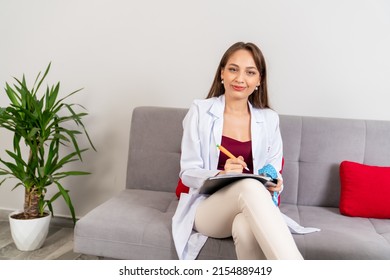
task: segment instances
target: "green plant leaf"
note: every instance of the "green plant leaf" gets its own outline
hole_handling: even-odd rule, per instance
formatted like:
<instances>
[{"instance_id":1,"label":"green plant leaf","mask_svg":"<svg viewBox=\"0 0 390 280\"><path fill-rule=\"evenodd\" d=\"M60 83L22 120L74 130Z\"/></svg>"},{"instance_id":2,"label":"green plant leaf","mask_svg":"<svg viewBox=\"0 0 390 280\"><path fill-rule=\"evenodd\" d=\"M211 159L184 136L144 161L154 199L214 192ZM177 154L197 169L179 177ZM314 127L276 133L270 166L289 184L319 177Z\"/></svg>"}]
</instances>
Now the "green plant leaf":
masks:
<instances>
[{"instance_id":1,"label":"green plant leaf","mask_svg":"<svg viewBox=\"0 0 390 280\"><path fill-rule=\"evenodd\" d=\"M0 186L7 180L11 178L9 177L5 177L4 179L0 181ZM6 175L9 173L7 173L0 171L0 175Z\"/></svg>"},{"instance_id":2,"label":"green plant leaf","mask_svg":"<svg viewBox=\"0 0 390 280\"><path fill-rule=\"evenodd\" d=\"M54 107L61 106L59 105L64 104L63 101L73 95L81 91L82 90L84 89L82 88L79 89L74 91L70 93L63 98L59 100L55 103Z\"/></svg>"},{"instance_id":3,"label":"green plant leaf","mask_svg":"<svg viewBox=\"0 0 390 280\"><path fill-rule=\"evenodd\" d=\"M14 90L10 87L8 83L6 83L6 89L5 89L9 99L10 99L11 103L15 105L15 106L19 106L20 104L20 98Z\"/></svg>"},{"instance_id":4,"label":"green plant leaf","mask_svg":"<svg viewBox=\"0 0 390 280\"><path fill-rule=\"evenodd\" d=\"M48 206L50 213L51 211L52 216L54 216L54 210L51 202L46 200L45 203L46 201L47 208ZM45 206L41 207L44 208L44 207Z\"/></svg>"},{"instance_id":5,"label":"green plant leaf","mask_svg":"<svg viewBox=\"0 0 390 280\"><path fill-rule=\"evenodd\" d=\"M10 162L7 162L1 159L0 158L0 162L4 164L9 170L9 174L12 174L13 176L21 181L26 177L23 168L21 168L17 165Z\"/></svg>"},{"instance_id":6,"label":"green plant leaf","mask_svg":"<svg viewBox=\"0 0 390 280\"><path fill-rule=\"evenodd\" d=\"M12 191L16 189L16 188L20 186L25 186L20 182L18 183L11 189Z\"/></svg>"},{"instance_id":7,"label":"green plant leaf","mask_svg":"<svg viewBox=\"0 0 390 280\"><path fill-rule=\"evenodd\" d=\"M35 138L36 134L40 131L40 128L34 127L33 127L27 136L29 138Z\"/></svg>"},{"instance_id":8,"label":"green plant leaf","mask_svg":"<svg viewBox=\"0 0 390 280\"><path fill-rule=\"evenodd\" d=\"M36 89L34 90L36 91L32 91L33 95L35 95L39 88L49 72L51 66L51 62L50 62L46 69L44 74L42 78L39 82ZM36 80L38 80L38 79L40 75L40 73L39 73Z\"/></svg>"},{"instance_id":9,"label":"green plant leaf","mask_svg":"<svg viewBox=\"0 0 390 280\"><path fill-rule=\"evenodd\" d=\"M71 213L72 219L75 225L76 221L75 211L71 201L71 199L68 193L68 190L65 190L62 185L58 182L55 181L54 183L56 184L61 194Z\"/></svg>"},{"instance_id":10,"label":"green plant leaf","mask_svg":"<svg viewBox=\"0 0 390 280\"><path fill-rule=\"evenodd\" d=\"M54 180L59 180L69 176L74 176L87 175L91 174L90 172L76 171L70 171L66 172L62 172L56 173L54 175Z\"/></svg>"},{"instance_id":11,"label":"green plant leaf","mask_svg":"<svg viewBox=\"0 0 390 280\"><path fill-rule=\"evenodd\" d=\"M49 94L46 98L46 110L48 110L52 109L57 99L58 93L59 93L60 83L58 82L55 88L51 90Z\"/></svg>"}]
</instances>

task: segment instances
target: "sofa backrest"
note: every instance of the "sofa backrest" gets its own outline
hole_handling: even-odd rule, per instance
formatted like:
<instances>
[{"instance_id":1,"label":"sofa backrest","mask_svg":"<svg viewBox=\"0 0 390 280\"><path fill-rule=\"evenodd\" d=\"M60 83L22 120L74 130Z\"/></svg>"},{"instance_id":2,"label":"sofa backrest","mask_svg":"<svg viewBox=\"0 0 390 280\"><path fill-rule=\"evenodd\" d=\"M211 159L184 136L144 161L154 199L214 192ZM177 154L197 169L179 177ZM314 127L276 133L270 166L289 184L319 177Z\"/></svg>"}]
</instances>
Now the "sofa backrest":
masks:
<instances>
[{"instance_id":1,"label":"sofa backrest","mask_svg":"<svg viewBox=\"0 0 390 280\"><path fill-rule=\"evenodd\" d=\"M282 203L289 203L303 205L338 207L340 195L339 164L344 160L354 161L371 165L390 166L390 122L312 117L305 117L280 115L280 126L284 147L284 156L285 162L283 174L285 188L281 197ZM189 109L179 108L149 107L138 107L133 112L130 134L129 152L127 174L127 188L138 188L163 191L174 192L178 181L181 139L182 135L182 120Z\"/></svg>"},{"instance_id":2,"label":"sofa backrest","mask_svg":"<svg viewBox=\"0 0 390 280\"><path fill-rule=\"evenodd\" d=\"M127 173L126 187L129 188L174 192L179 178L181 142L182 134L182 120L189 109L155 107L139 107L134 109L132 116L129 145L129 149Z\"/></svg>"},{"instance_id":3,"label":"sofa backrest","mask_svg":"<svg viewBox=\"0 0 390 280\"><path fill-rule=\"evenodd\" d=\"M308 205L338 207L340 196L340 186L339 167L341 162L345 160L353 161L369 165L390 166L390 122L386 121L360 120L312 117L285 116L280 115L280 126L284 147L285 164L283 174L285 189L282 194L281 201L300 205Z\"/></svg>"}]
</instances>

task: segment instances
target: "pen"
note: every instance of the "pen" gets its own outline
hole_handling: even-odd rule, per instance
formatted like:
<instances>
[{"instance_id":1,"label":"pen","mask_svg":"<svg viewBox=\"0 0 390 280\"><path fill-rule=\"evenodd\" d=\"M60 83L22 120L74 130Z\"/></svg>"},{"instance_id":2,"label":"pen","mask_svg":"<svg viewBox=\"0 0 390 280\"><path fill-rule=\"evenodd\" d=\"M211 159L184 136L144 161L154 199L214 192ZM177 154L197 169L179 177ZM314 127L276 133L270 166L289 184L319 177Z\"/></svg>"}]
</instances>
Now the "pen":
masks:
<instances>
[{"instance_id":1,"label":"pen","mask_svg":"<svg viewBox=\"0 0 390 280\"><path fill-rule=\"evenodd\" d=\"M231 159L236 159L236 157L230 152L225 148L222 146L217 144L217 149L218 147L221 152L222 152ZM248 167L243 167L246 169L244 170L250 171Z\"/></svg>"}]
</instances>

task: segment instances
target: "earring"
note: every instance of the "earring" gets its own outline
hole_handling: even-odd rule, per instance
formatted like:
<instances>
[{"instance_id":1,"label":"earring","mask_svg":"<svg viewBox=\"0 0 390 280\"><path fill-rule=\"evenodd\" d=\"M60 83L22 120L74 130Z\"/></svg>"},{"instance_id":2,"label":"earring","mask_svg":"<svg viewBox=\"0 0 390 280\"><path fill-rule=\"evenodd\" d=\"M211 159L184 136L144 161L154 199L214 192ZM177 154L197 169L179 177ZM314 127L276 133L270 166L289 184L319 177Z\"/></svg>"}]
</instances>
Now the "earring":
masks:
<instances>
[{"instance_id":1,"label":"earring","mask_svg":"<svg viewBox=\"0 0 390 280\"><path fill-rule=\"evenodd\" d=\"M256 86L255 89L256 92L258 90L258 86Z\"/></svg>"},{"instance_id":2,"label":"earring","mask_svg":"<svg viewBox=\"0 0 390 280\"><path fill-rule=\"evenodd\" d=\"M224 84L224 80L221 80L221 83Z\"/></svg>"}]
</instances>

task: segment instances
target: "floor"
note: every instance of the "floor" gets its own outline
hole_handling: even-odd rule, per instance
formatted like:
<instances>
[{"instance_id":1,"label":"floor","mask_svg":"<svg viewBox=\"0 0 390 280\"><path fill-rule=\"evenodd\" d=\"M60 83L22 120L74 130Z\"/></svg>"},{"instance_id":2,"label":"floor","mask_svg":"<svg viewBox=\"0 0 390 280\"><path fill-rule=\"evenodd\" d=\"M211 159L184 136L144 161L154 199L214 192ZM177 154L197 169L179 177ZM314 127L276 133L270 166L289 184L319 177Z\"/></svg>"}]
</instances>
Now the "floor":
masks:
<instances>
[{"instance_id":1,"label":"floor","mask_svg":"<svg viewBox=\"0 0 390 280\"><path fill-rule=\"evenodd\" d=\"M53 218L52 220L47 238L42 248L34 251L28 252L19 251L13 242L8 221L8 212L0 209L0 260L24 260L28 259L37 260L95 260L99 259L98 257L76 253L73 252L73 225L70 219L62 218Z\"/></svg>"}]
</instances>

